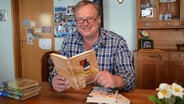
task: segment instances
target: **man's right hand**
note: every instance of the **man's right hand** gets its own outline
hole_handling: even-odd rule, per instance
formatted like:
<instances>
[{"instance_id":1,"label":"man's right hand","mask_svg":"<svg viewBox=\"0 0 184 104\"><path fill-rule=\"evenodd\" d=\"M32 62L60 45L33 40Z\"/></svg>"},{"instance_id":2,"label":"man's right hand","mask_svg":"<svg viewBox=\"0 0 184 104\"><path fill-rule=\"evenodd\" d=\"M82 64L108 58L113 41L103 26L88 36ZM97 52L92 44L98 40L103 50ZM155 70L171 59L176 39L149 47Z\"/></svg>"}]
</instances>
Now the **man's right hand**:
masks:
<instances>
[{"instance_id":1,"label":"man's right hand","mask_svg":"<svg viewBox=\"0 0 184 104\"><path fill-rule=\"evenodd\" d=\"M52 81L52 85L53 89L57 92L61 92L66 90L70 88L69 83L69 81L68 81L63 77L59 75L55 75Z\"/></svg>"}]
</instances>

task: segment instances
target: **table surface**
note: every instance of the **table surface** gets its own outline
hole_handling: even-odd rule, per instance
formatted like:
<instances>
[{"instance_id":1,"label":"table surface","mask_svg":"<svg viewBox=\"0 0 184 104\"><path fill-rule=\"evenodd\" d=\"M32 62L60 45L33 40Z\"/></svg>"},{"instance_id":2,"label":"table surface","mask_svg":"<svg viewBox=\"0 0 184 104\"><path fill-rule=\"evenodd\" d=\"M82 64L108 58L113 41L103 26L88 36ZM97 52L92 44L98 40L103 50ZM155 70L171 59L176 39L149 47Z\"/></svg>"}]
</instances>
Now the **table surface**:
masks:
<instances>
[{"instance_id":1,"label":"table surface","mask_svg":"<svg viewBox=\"0 0 184 104\"><path fill-rule=\"evenodd\" d=\"M88 86L85 88L79 91L76 91L72 89L70 89L61 93L57 93L54 91L53 90L47 82L41 82L40 84L42 87L40 94L40 95L37 96L26 100L24 101L20 101L8 98L2 97L0 97L0 104L87 104L86 101L86 97L88 93L92 87L93 86ZM131 92L120 92L120 93L131 101L131 104L154 104L148 98L148 96L157 94L155 93L157 92L153 90L141 89L135 89Z\"/></svg>"}]
</instances>

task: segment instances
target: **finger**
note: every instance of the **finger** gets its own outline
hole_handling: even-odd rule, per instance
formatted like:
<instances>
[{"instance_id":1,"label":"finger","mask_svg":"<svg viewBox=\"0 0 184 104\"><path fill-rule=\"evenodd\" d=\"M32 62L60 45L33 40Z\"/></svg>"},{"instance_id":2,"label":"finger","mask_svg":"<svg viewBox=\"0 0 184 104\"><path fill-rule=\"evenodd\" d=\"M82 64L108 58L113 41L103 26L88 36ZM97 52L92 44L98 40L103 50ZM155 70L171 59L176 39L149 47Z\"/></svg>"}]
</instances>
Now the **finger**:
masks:
<instances>
[{"instance_id":1,"label":"finger","mask_svg":"<svg viewBox=\"0 0 184 104\"><path fill-rule=\"evenodd\" d=\"M106 80L104 80L100 82L100 85L107 88L108 86L109 88L108 84L109 86L109 82Z\"/></svg>"},{"instance_id":2,"label":"finger","mask_svg":"<svg viewBox=\"0 0 184 104\"><path fill-rule=\"evenodd\" d=\"M108 77L104 76L100 76L97 80L97 83L101 85L102 86L104 86L107 82L108 84L109 79L108 81Z\"/></svg>"},{"instance_id":3,"label":"finger","mask_svg":"<svg viewBox=\"0 0 184 104\"><path fill-rule=\"evenodd\" d=\"M59 75L56 75L55 78L59 80L67 80L65 78Z\"/></svg>"},{"instance_id":4,"label":"finger","mask_svg":"<svg viewBox=\"0 0 184 104\"><path fill-rule=\"evenodd\" d=\"M99 78L100 77L104 75L104 72L103 74L104 71L100 71L96 74L95 79L96 82Z\"/></svg>"},{"instance_id":5,"label":"finger","mask_svg":"<svg viewBox=\"0 0 184 104\"><path fill-rule=\"evenodd\" d=\"M54 88L56 91L56 92L60 92L66 90L70 88L69 83L68 81L64 81L60 80L58 85L57 83Z\"/></svg>"}]
</instances>

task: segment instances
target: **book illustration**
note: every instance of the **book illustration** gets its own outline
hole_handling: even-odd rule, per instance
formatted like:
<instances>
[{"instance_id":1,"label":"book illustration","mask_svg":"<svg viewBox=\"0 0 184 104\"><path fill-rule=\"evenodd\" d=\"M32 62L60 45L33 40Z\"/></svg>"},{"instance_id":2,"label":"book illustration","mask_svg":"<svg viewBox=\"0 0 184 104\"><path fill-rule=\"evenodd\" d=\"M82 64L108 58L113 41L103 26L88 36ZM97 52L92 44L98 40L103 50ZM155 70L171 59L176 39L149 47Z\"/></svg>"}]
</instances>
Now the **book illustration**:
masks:
<instances>
[{"instance_id":1,"label":"book illustration","mask_svg":"<svg viewBox=\"0 0 184 104\"><path fill-rule=\"evenodd\" d=\"M19 90L23 90L31 87L38 86L39 84L39 82L34 80L22 78L18 78L13 80L7 81L5 82L8 88Z\"/></svg>"},{"instance_id":2,"label":"book illustration","mask_svg":"<svg viewBox=\"0 0 184 104\"><path fill-rule=\"evenodd\" d=\"M85 102L94 103L109 103L107 104L111 103L110 104L112 103L113 104L117 102L117 100L116 99L118 94L118 90L111 89L102 87L93 87L93 88L89 93L87 97L87 101Z\"/></svg>"},{"instance_id":3,"label":"book illustration","mask_svg":"<svg viewBox=\"0 0 184 104\"><path fill-rule=\"evenodd\" d=\"M86 83L88 85L91 83L95 82L94 81L95 76L97 72L93 66L91 66L87 59L82 60L80 62L81 67L82 66L84 70L83 73L85 77Z\"/></svg>"},{"instance_id":4,"label":"book illustration","mask_svg":"<svg viewBox=\"0 0 184 104\"><path fill-rule=\"evenodd\" d=\"M58 54L53 53L51 54L51 58L58 74L64 77L68 80L71 87L77 90L79 90L85 87L86 87L86 85L91 83L94 82L94 77L95 75L98 71L98 67L96 57L94 50L90 50L76 55L70 58L65 57Z\"/></svg>"}]
</instances>

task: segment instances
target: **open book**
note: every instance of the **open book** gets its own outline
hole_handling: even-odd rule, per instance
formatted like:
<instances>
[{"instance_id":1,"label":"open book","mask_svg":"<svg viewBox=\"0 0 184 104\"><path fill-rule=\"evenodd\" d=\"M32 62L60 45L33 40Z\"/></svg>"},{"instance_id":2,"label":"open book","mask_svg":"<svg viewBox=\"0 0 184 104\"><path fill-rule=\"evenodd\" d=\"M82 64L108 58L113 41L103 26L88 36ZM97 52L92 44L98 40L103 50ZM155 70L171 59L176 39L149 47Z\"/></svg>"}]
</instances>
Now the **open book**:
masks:
<instances>
[{"instance_id":1,"label":"open book","mask_svg":"<svg viewBox=\"0 0 184 104\"><path fill-rule=\"evenodd\" d=\"M64 77L68 80L71 87L77 90L79 90L85 87L89 84L94 82L94 78L96 74L98 71L98 67L96 57L94 50L89 50L74 56L70 58L68 58L64 56L59 55L54 53L50 54L52 60L58 74Z\"/></svg>"},{"instance_id":2,"label":"open book","mask_svg":"<svg viewBox=\"0 0 184 104\"><path fill-rule=\"evenodd\" d=\"M92 103L105 104L130 104L130 100L122 95L123 94L118 93L118 90L117 89L113 89L101 87L93 87L89 93L88 93L86 102L88 103Z\"/></svg>"},{"instance_id":3,"label":"open book","mask_svg":"<svg viewBox=\"0 0 184 104\"><path fill-rule=\"evenodd\" d=\"M102 87L93 87L92 89L87 96L87 101L85 102L92 103L103 103L110 104L108 103L112 104L110 103L116 103L116 99L118 94L118 90L115 90Z\"/></svg>"}]
</instances>

